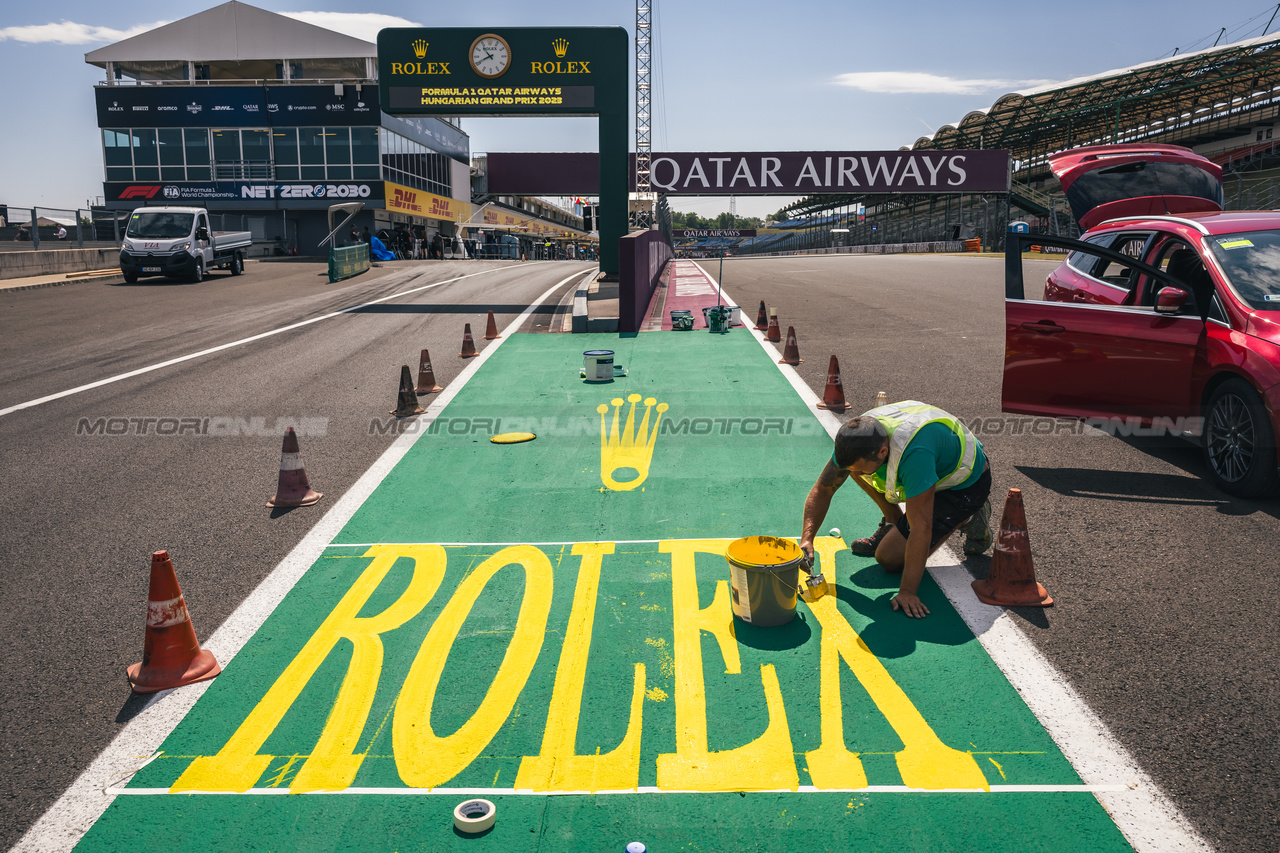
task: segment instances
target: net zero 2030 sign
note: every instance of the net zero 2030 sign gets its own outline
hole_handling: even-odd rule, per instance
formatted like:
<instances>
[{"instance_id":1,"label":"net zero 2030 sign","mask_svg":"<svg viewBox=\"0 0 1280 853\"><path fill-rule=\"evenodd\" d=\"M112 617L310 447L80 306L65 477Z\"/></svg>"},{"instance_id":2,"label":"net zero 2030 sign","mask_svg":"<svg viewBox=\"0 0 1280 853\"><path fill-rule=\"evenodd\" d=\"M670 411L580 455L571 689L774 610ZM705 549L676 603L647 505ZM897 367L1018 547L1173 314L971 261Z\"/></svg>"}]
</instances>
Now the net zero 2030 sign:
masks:
<instances>
[{"instance_id":1,"label":"net zero 2030 sign","mask_svg":"<svg viewBox=\"0 0 1280 853\"><path fill-rule=\"evenodd\" d=\"M600 161L600 256L602 272L613 274L618 272L618 239L626 234L628 203L628 34L620 27L546 27L542 28L389 28L378 33L378 53L381 103L391 115L479 116L598 116Z\"/></svg>"}]
</instances>

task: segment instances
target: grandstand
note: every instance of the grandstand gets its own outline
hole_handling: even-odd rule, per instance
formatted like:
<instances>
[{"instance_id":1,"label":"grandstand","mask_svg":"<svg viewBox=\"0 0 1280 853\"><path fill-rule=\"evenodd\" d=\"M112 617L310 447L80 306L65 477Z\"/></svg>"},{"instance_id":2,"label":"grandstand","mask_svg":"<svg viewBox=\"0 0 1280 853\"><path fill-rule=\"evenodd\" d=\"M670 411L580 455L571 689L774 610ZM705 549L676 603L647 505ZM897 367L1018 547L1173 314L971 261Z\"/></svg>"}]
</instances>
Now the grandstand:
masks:
<instances>
[{"instance_id":1,"label":"grandstand","mask_svg":"<svg viewBox=\"0 0 1280 853\"><path fill-rule=\"evenodd\" d=\"M1074 237L1078 232L1056 180L1049 171L1048 158L1059 151L1087 145L1141 142L1186 145L1223 166L1227 206L1231 209L1272 208L1280 203L1280 36L1272 34L999 97L988 109L975 111L900 150L1009 149L1013 168L1011 193L976 196L852 194L809 196L788 207L791 220L774 224L777 233L765 233L737 248L740 253L789 251L847 245L982 238L988 248L1001 251L1007 222L1026 220L1034 231ZM849 227L847 234L832 234L835 227Z\"/></svg>"}]
</instances>

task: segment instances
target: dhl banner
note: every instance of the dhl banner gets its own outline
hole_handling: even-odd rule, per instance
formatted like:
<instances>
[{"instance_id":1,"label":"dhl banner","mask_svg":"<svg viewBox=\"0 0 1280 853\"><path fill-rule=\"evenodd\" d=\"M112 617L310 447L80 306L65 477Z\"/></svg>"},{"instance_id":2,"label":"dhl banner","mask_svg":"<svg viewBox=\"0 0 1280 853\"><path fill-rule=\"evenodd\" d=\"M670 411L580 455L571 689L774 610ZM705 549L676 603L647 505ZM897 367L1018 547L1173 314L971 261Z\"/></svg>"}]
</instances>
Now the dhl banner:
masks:
<instances>
[{"instance_id":1,"label":"dhl banner","mask_svg":"<svg viewBox=\"0 0 1280 853\"><path fill-rule=\"evenodd\" d=\"M465 221L471 217L472 209L470 203L385 181L386 209L416 216L451 221Z\"/></svg>"},{"instance_id":2,"label":"dhl banner","mask_svg":"<svg viewBox=\"0 0 1280 853\"><path fill-rule=\"evenodd\" d=\"M564 237L584 237L581 233L552 225L541 220L525 217L488 207L484 212L483 218L484 224L507 228L519 229L528 234Z\"/></svg>"}]
</instances>

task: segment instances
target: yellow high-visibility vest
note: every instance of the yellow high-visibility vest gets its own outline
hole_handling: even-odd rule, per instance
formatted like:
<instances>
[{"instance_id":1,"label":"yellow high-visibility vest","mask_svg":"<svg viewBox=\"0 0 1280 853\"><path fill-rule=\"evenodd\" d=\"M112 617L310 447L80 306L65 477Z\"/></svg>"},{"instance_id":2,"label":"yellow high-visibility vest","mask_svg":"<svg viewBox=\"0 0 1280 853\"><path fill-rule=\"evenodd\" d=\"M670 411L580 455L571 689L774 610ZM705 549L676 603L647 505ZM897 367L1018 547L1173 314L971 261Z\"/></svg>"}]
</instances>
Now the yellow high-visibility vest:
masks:
<instances>
[{"instance_id":1,"label":"yellow high-visibility vest","mask_svg":"<svg viewBox=\"0 0 1280 853\"><path fill-rule=\"evenodd\" d=\"M952 471L936 483L936 489L945 490L959 486L971 477L976 462L978 441L965 425L944 410L916 401L908 400L875 408L864 413L880 422L889 434L889 454L884 478L875 473L862 475L864 480L886 496L891 503L900 503L904 500L897 481L899 463L907 446L919 430L930 423L941 423L950 429L960 441L961 451L958 463Z\"/></svg>"}]
</instances>

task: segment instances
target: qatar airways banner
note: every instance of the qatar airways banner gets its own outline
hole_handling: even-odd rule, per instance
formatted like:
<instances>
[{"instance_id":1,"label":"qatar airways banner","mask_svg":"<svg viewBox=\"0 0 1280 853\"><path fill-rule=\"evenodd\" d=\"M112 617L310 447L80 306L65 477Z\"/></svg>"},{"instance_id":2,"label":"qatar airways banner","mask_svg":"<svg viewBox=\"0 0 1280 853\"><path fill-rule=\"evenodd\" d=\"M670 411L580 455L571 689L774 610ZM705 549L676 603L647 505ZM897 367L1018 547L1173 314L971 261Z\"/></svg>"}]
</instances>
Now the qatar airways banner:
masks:
<instances>
[{"instance_id":1,"label":"qatar airways banner","mask_svg":"<svg viewBox=\"0 0 1280 853\"><path fill-rule=\"evenodd\" d=\"M670 195L792 195L880 193L1004 193L1010 188L1010 153L1006 150L940 150L936 151L852 151L712 153L698 152L652 153L649 177L654 191ZM489 153L487 166L488 194L594 195L599 193L598 155L593 153Z\"/></svg>"}]
</instances>

